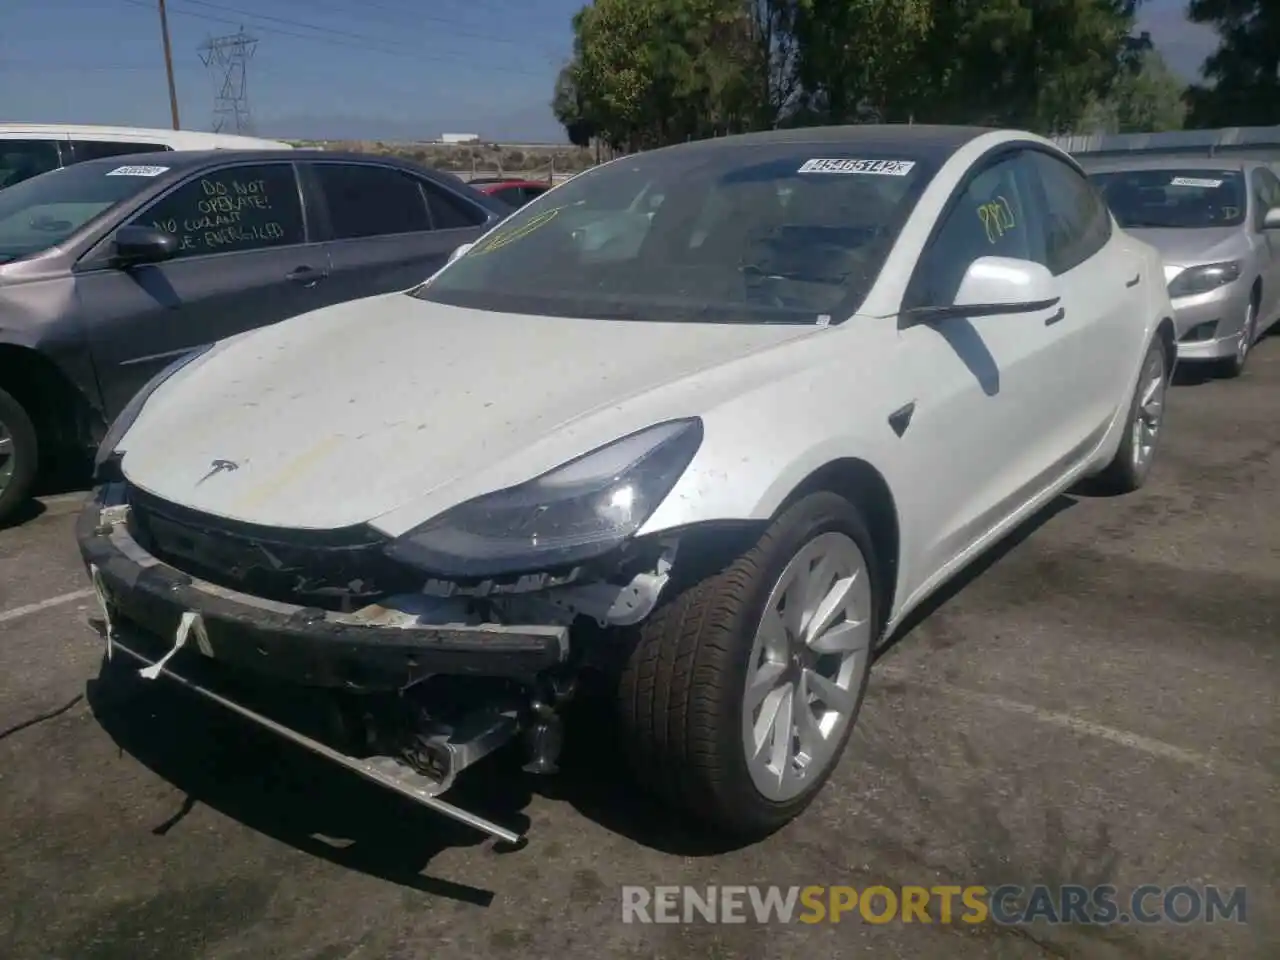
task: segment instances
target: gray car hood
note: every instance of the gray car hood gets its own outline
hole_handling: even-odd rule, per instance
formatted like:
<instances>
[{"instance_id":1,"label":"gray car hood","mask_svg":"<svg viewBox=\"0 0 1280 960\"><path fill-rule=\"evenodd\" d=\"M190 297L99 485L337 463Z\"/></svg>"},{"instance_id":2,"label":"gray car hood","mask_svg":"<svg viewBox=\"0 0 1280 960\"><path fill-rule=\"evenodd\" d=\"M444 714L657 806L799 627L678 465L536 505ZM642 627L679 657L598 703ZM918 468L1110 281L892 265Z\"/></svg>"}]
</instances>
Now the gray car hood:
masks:
<instances>
[{"instance_id":1,"label":"gray car hood","mask_svg":"<svg viewBox=\"0 0 1280 960\"><path fill-rule=\"evenodd\" d=\"M1167 266L1184 267L1233 259L1246 255L1250 249L1248 237L1240 227L1210 228L1159 229L1135 228L1126 230L1131 236L1156 248Z\"/></svg>"}]
</instances>

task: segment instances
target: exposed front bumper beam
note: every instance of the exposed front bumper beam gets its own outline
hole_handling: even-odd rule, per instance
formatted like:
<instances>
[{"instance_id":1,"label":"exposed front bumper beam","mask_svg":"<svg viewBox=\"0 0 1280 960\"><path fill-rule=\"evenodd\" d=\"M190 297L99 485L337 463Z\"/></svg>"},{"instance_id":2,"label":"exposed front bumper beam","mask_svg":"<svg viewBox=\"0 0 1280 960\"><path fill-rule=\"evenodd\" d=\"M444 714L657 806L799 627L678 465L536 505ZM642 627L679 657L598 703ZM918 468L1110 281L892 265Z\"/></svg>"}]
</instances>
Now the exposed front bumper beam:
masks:
<instances>
[{"instance_id":1,"label":"exposed front bumper beam","mask_svg":"<svg viewBox=\"0 0 1280 960\"><path fill-rule=\"evenodd\" d=\"M110 607L143 631L169 640L181 634L184 618L200 621L191 645L219 662L257 674L302 685L357 691L397 691L435 674L504 678L527 683L566 662L569 650L569 629L562 625L441 622L414 612L412 602L428 602L428 598L402 597L404 609L387 606L340 613L267 600L195 578L149 554L130 534L125 519L128 507L107 505L100 490L79 515L76 532L81 555L96 588Z\"/></svg>"},{"instance_id":2,"label":"exposed front bumper beam","mask_svg":"<svg viewBox=\"0 0 1280 960\"><path fill-rule=\"evenodd\" d=\"M505 842L515 844L523 840L521 835L440 799L441 786L439 782L417 773L390 757L356 758L343 753L229 699L177 673L161 663L155 674L167 677L189 690L302 747L441 814ZM157 663L135 651L116 635L108 637L110 655L123 654L135 661L143 668L155 668ZM515 733L514 726L506 738Z\"/></svg>"}]
</instances>

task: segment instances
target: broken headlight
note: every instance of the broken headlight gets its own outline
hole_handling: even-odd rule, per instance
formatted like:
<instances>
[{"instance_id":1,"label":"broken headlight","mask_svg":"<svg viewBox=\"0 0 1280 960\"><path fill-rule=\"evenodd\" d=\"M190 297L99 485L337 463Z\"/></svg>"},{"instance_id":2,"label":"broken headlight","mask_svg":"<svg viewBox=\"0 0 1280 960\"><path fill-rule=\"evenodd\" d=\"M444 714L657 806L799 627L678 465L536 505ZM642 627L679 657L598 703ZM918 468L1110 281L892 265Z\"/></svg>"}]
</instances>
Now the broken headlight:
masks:
<instances>
[{"instance_id":1,"label":"broken headlight","mask_svg":"<svg viewBox=\"0 0 1280 960\"><path fill-rule=\"evenodd\" d=\"M692 418L661 423L614 441L530 481L465 502L424 523L395 540L386 550L391 557L447 579L485 578L575 564L607 553L636 533L670 491L699 449L703 433L701 420Z\"/></svg>"}]
</instances>

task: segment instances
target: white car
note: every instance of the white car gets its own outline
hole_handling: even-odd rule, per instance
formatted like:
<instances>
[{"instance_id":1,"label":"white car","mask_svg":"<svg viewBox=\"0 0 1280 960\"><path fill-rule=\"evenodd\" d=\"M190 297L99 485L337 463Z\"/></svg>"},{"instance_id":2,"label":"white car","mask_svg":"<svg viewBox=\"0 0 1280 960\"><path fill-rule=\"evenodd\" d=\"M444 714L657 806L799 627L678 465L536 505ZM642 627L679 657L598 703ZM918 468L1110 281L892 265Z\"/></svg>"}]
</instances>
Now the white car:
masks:
<instances>
[{"instance_id":1,"label":"white car","mask_svg":"<svg viewBox=\"0 0 1280 960\"><path fill-rule=\"evenodd\" d=\"M756 838L795 818L814 798L840 758L861 705L872 655L915 607L1018 524L1083 477L1117 492L1138 489L1150 470L1176 350L1159 254L1121 231L1075 163L1048 140L1023 132L922 126L861 126L772 132L686 144L620 159L582 174L522 208L416 289L333 306L221 342L159 375L113 425L98 454L98 492L77 527L81 551L103 603L110 651L154 677L166 674L339 763L501 838L517 835L440 799L460 770L513 737L524 737L530 771L555 771L562 701L589 680L604 680L641 782L711 828ZM664 194L652 218L602 244L583 244L581 228L625 210L643 190ZM272 712L302 687L323 691L342 736ZM209 673L265 683L264 708L220 692Z\"/></svg>"}]
</instances>

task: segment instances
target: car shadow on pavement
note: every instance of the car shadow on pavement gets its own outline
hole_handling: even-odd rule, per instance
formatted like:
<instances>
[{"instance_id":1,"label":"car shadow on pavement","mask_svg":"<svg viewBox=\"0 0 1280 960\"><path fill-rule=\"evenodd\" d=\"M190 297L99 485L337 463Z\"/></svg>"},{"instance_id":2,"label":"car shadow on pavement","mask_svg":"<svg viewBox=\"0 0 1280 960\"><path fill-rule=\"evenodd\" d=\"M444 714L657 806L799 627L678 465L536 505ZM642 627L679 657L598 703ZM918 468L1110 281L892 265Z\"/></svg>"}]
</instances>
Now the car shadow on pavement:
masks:
<instances>
[{"instance_id":1,"label":"car shadow on pavement","mask_svg":"<svg viewBox=\"0 0 1280 960\"><path fill-rule=\"evenodd\" d=\"M877 649L874 659L879 660L937 611L1057 516L1076 506L1080 499L1088 496L1082 489L1058 496L1020 524L1004 538L954 577L907 616L891 636Z\"/></svg>"},{"instance_id":2,"label":"car shadow on pavement","mask_svg":"<svg viewBox=\"0 0 1280 960\"><path fill-rule=\"evenodd\" d=\"M418 891L485 907L495 898L493 892L423 874L433 858L444 850L485 844L489 837L359 777L163 680L153 687L130 667L105 662L98 676L87 684L85 696L93 715L118 748L187 796L185 801L151 831L160 837L175 829L196 804L204 805L256 831L321 859ZM467 771L447 796L451 802L523 834L530 825L523 811L532 795L519 776L504 776L502 758L496 757ZM498 842L491 849L498 855L517 849Z\"/></svg>"}]
</instances>

